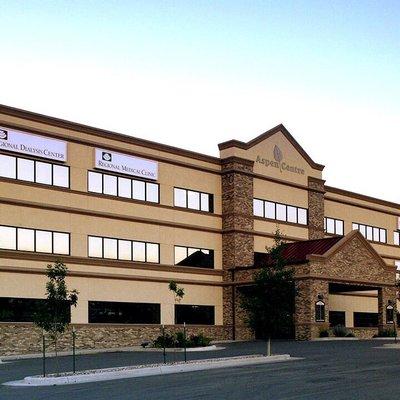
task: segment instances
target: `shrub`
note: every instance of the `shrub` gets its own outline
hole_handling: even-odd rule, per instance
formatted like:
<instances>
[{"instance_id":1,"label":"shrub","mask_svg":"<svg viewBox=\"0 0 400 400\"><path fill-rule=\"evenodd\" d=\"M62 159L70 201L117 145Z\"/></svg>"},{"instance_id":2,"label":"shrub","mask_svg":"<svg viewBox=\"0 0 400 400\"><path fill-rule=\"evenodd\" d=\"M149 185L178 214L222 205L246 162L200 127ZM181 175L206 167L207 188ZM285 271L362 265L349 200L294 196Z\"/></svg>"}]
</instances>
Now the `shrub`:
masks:
<instances>
[{"instance_id":1,"label":"shrub","mask_svg":"<svg viewBox=\"0 0 400 400\"><path fill-rule=\"evenodd\" d=\"M165 334L164 336L161 335L156 338L153 342L153 347L159 348L163 348L165 346L166 348L170 348L174 347L175 339L174 335Z\"/></svg>"},{"instance_id":2,"label":"shrub","mask_svg":"<svg viewBox=\"0 0 400 400\"><path fill-rule=\"evenodd\" d=\"M333 328L333 332L335 337L346 337L348 333L348 331L345 327L341 325L338 325Z\"/></svg>"},{"instance_id":3,"label":"shrub","mask_svg":"<svg viewBox=\"0 0 400 400\"><path fill-rule=\"evenodd\" d=\"M191 335L190 338L191 347L202 347L209 346L211 342L211 339L203 335L205 334L201 333L197 335Z\"/></svg>"},{"instance_id":4,"label":"shrub","mask_svg":"<svg viewBox=\"0 0 400 400\"><path fill-rule=\"evenodd\" d=\"M353 332L348 332L346 335L346 337L355 337L355 336Z\"/></svg>"},{"instance_id":5,"label":"shrub","mask_svg":"<svg viewBox=\"0 0 400 400\"><path fill-rule=\"evenodd\" d=\"M186 347L190 347L190 339L189 341L187 337L185 340L184 332L182 331L178 331L175 336L176 340L176 347L180 347L181 348L185 347L185 343L186 345Z\"/></svg>"},{"instance_id":6,"label":"shrub","mask_svg":"<svg viewBox=\"0 0 400 400\"><path fill-rule=\"evenodd\" d=\"M205 336L201 333L197 335L192 335L185 340L184 333L183 331L179 331L174 334L167 334L163 337L162 335L158 336L153 342L153 347L160 348L166 347L167 348L174 348L172 347L182 348L186 346L187 348L194 347L204 347L210 345L211 339Z\"/></svg>"},{"instance_id":7,"label":"shrub","mask_svg":"<svg viewBox=\"0 0 400 400\"><path fill-rule=\"evenodd\" d=\"M390 329L381 330L377 336L378 337L395 337L396 335L396 333L394 329L388 328Z\"/></svg>"},{"instance_id":8,"label":"shrub","mask_svg":"<svg viewBox=\"0 0 400 400\"><path fill-rule=\"evenodd\" d=\"M323 329L319 332L319 336L320 338L329 337L329 331L327 329Z\"/></svg>"}]
</instances>

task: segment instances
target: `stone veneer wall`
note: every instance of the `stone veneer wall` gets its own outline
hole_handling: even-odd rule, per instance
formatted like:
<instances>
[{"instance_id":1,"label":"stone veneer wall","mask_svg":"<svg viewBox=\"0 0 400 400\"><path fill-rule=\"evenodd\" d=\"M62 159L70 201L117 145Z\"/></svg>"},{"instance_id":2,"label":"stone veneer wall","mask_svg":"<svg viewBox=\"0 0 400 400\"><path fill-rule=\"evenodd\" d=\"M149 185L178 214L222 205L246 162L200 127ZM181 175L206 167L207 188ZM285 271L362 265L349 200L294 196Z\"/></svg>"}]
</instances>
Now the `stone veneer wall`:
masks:
<instances>
[{"instance_id":1,"label":"stone veneer wall","mask_svg":"<svg viewBox=\"0 0 400 400\"><path fill-rule=\"evenodd\" d=\"M329 328L329 305L328 301L329 297L329 287L328 282L319 280L306 279L304 280L296 280L295 317L294 316L295 328L295 336L296 340L309 340L318 337L321 330ZM318 295L322 295L325 303L325 322L315 322L315 304L318 298Z\"/></svg>"},{"instance_id":2,"label":"stone veneer wall","mask_svg":"<svg viewBox=\"0 0 400 400\"><path fill-rule=\"evenodd\" d=\"M309 239L317 239L324 238L324 185L325 181L323 180L311 177L308 177L308 184L309 188L308 193L308 211Z\"/></svg>"},{"instance_id":3,"label":"stone veneer wall","mask_svg":"<svg viewBox=\"0 0 400 400\"><path fill-rule=\"evenodd\" d=\"M140 345L144 341L153 340L161 334L161 325L103 325L91 324L79 325L74 325L76 332L76 349L95 349L128 347ZM42 350L42 337L41 330L29 323L0 323L0 356L35 353L40 353ZM222 326L189 326L186 327L187 335L197 334L202 333L206 336L214 340L226 340L230 339L231 328ZM71 328L60 338L59 347L60 351L72 350L72 337ZM165 326L165 332L170 333L182 330L183 326ZM54 351L53 347L48 341L48 351Z\"/></svg>"},{"instance_id":4,"label":"stone veneer wall","mask_svg":"<svg viewBox=\"0 0 400 400\"><path fill-rule=\"evenodd\" d=\"M234 279L234 274L231 270L237 267L254 265L254 238L252 233L254 224L253 213L253 179L252 174L254 162L236 157L230 157L222 160L222 226L223 230L222 241L222 260L224 273L223 278L224 282L232 282ZM245 325L243 312L240 309L240 295L233 286L226 286L223 290L223 322L225 326L235 327L238 329L232 328L231 339L247 339L252 338L252 335Z\"/></svg>"},{"instance_id":5,"label":"stone veneer wall","mask_svg":"<svg viewBox=\"0 0 400 400\"><path fill-rule=\"evenodd\" d=\"M378 328L371 327L371 328L366 327L364 328L353 328L349 327L351 328L345 328L349 331L352 332L355 336L356 337L360 339L370 339L374 337L374 335L377 335L378 333Z\"/></svg>"}]
</instances>

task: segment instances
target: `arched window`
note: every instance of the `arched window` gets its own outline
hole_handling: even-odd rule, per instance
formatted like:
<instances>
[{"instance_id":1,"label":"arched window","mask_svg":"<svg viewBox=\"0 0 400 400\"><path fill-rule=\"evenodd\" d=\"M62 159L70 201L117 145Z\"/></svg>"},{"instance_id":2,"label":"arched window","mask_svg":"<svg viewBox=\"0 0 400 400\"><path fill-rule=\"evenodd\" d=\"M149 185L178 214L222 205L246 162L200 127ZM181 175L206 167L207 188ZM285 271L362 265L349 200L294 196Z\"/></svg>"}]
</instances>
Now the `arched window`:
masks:
<instances>
[{"instance_id":1,"label":"arched window","mask_svg":"<svg viewBox=\"0 0 400 400\"><path fill-rule=\"evenodd\" d=\"M391 324L393 324L394 320L394 308L390 303L386 308L386 323Z\"/></svg>"},{"instance_id":2,"label":"arched window","mask_svg":"<svg viewBox=\"0 0 400 400\"><path fill-rule=\"evenodd\" d=\"M315 303L315 321L318 322L325 322L325 303L321 300L320 300Z\"/></svg>"}]
</instances>

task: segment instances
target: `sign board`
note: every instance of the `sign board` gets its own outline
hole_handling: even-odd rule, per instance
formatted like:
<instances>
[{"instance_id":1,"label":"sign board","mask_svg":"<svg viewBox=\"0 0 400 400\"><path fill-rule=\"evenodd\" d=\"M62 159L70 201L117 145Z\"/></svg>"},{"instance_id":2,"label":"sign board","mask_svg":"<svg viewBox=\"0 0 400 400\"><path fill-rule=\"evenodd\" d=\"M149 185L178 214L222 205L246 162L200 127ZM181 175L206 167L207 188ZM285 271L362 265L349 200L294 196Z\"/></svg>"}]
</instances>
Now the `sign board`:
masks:
<instances>
[{"instance_id":1,"label":"sign board","mask_svg":"<svg viewBox=\"0 0 400 400\"><path fill-rule=\"evenodd\" d=\"M95 167L101 169L110 171L153 180L158 180L158 164L157 162L123 154L114 152L108 150L96 148L95 151Z\"/></svg>"},{"instance_id":2,"label":"sign board","mask_svg":"<svg viewBox=\"0 0 400 400\"><path fill-rule=\"evenodd\" d=\"M0 127L0 150L5 150L53 160L67 162L67 143L60 140L45 137L27 133L12 129Z\"/></svg>"}]
</instances>

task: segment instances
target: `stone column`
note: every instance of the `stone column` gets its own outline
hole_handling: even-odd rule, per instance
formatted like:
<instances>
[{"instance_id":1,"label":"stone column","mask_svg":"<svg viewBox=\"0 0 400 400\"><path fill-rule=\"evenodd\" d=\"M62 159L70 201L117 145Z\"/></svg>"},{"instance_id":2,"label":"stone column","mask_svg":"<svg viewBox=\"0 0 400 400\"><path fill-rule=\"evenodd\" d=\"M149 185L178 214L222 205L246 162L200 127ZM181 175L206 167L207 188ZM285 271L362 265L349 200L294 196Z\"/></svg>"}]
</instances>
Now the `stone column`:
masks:
<instances>
[{"instance_id":1,"label":"stone column","mask_svg":"<svg viewBox=\"0 0 400 400\"><path fill-rule=\"evenodd\" d=\"M390 329L390 330L394 330L394 325L397 321L396 320L396 313L394 313L394 323L387 323L386 316L386 307L388 306L390 301L393 306L396 304L396 300L397 296L396 288L393 286L383 287L378 289L378 326L379 332Z\"/></svg>"},{"instance_id":2,"label":"stone column","mask_svg":"<svg viewBox=\"0 0 400 400\"><path fill-rule=\"evenodd\" d=\"M326 281L311 279L301 279L296 281L295 315L294 319L295 327L295 336L296 340L310 340L319 336L320 330L329 328L329 283ZM315 306L317 301L322 300L325 304L325 322L316 322L315 317Z\"/></svg>"},{"instance_id":3,"label":"stone column","mask_svg":"<svg viewBox=\"0 0 400 400\"><path fill-rule=\"evenodd\" d=\"M308 211L309 239L319 239L324 237L324 192L325 194L324 185L325 181L317 178L312 177L308 177Z\"/></svg>"},{"instance_id":4,"label":"stone column","mask_svg":"<svg viewBox=\"0 0 400 400\"><path fill-rule=\"evenodd\" d=\"M234 281L234 274L233 269L242 266L252 266L254 261L253 212L253 179L252 174L254 161L247 160L236 157L230 157L222 160L222 226L223 230L222 241L222 259L224 275L223 280L228 283ZM226 286L223 290L223 324L232 327L232 339L239 339L244 336L248 337L248 333L244 327L243 314L238 305L239 301L238 299L239 295L234 287L230 286Z\"/></svg>"}]
</instances>

